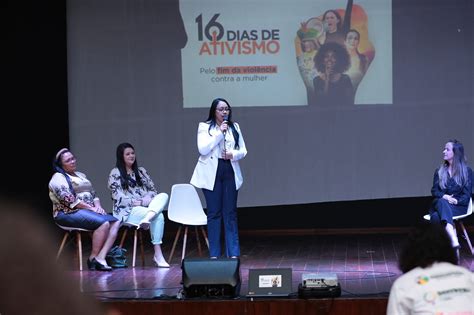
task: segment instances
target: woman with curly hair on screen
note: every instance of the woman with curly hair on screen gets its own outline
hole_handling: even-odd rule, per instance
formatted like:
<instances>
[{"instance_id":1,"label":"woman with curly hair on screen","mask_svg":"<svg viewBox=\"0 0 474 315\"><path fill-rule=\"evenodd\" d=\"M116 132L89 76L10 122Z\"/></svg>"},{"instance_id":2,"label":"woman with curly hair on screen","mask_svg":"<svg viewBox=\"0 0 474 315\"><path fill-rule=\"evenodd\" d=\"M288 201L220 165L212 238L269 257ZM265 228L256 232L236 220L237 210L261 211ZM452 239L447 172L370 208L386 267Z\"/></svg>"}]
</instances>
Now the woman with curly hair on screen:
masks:
<instances>
[{"instance_id":1,"label":"woman with curly hair on screen","mask_svg":"<svg viewBox=\"0 0 474 315\"><path fill-rule=\"evenodd\" d=\"M354 104L354 88L348 75L343 73L350 68L350 58L346 48L337 43L328 43L321 46L314 59L314 63L319 74L313 79L314 91L314 103L318 105L344 106Z\"/></svg>"}]
</instances>

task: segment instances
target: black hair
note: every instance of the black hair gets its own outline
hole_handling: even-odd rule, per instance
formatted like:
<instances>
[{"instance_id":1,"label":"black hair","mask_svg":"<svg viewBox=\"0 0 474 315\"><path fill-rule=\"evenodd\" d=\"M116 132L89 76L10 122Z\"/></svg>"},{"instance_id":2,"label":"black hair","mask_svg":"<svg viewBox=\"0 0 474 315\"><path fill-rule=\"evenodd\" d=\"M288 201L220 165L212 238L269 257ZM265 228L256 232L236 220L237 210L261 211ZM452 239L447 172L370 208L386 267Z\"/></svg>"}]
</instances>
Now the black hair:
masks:
<instances>
[{"instance_id":1,"label":"black hair","mask_svg":"<svg viewBox=\"0 0 474 315\"><path fill-rule=\"evenodd\" d=\"M125 162L123 157L125 149L130 148L135 151L134 147L129 143L124 142L118 145L116 151L116 166L120 173L120 180L122 188L126 190L131 186L133 187L137 185L142 187L143 185L138 167L137 157L132 165L132 169L135 175L135 181L127 174Z\"/></svg>"},{"instance_id":2,"label":"black hair","mask_svg":"<svg viewBox=\"0 0 474 315\"><path fill-rule=\"evenodd\" d=\"M399 265L401 271L405 273L417 267L425 268L436 262L448 262L453 264L457 264L457 259L456 254L452 246L451 241L445 229L442 225L423 221L413 228L400 254Z\"/></svg>"},{"instance_id":3,"label":"black hair","mask_svg":"<svg viewBox=\"0 0 474 315\"><path fill-rule=\"evenodd\" d=\"M342 28L342 18L340 14L335 10L331 10L333 9L329 10L328 10L324 12L322 19L324 23L326 17L328 13L333 13L339 21L337 23L337 30L335 31L340 31Z\"/></svg>"},{"instance_id":4,"label":"black hair","mask_svg":"<svg viewBox=\"0 0 474 315\"><path fill-rule=\"evenodd\" d=\"M76 194L72 184L72 182L63 167L61 159L63 154L69 152L71 152L67 149L61 149L57 155L53 158L53 171L56 172L63 174L66 179L67 182L70 190L73 194L75 196Z\"/></svg>"},{"instance_id":5,"label":"black hair","mask_svg":"<svg viewBox=\"0 0 474 315\"><path fill-rule=\"evenodd\" d=\"M228 125L230 128L232 132L233 136L235 140L235 144L234 148L237 149L239 148L239 134L236 129L231 119L232 119L232 110L230 104L225 99L221 98L217 98L212 101L207 120L206 120L209 124L209 135L210 133L211 128L213 128L216 124L216 110L218 103L222 101L222 102L226 103L229 109L229 113L227 121Z\"/></svg>"},{"instance_id":6,"label":"black hair","mask_svg":"<svg viewBox=\"0 0 474 315\"><path fill-rule=\"evenodd\" d=\"M333 51L335 55L336 60L334 69L336 73L343 73L350 68L350 57L345 47L338 43L334 42L330 42L322 45L316 54L314 58L314 63L316 68L319 72L324 73L325 71L324 60L325 56L329 51Z\"/></svg>"},{"instance_id":7,"label":"black hair","mask_svg":"<svg viewBox=\"0 0 474 315\"><path fill-rule=\"evenodd\" d=\"M471 180L466 161L467 161L464 152L464 148L463 144L459 141L455 139L451 139L447 142L452 144L453 155L454 153L452 164L452 177L455 181L457 185L461 186L461 187ZM439 184L442 189L446 188L449 177L451 177L448 172L449 165L449 161L444 161L441 165L438 170Z\"/></svg>"}]
</instances>

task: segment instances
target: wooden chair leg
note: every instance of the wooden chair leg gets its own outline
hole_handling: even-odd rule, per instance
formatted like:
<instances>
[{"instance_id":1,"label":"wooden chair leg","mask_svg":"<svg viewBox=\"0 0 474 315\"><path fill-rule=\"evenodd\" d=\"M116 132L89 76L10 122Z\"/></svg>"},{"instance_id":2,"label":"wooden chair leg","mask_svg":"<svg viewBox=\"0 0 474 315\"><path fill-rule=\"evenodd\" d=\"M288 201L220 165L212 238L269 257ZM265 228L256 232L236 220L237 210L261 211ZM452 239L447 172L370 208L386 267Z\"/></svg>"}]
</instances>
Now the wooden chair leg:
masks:
<instances>
[{"instance_id":1,"label":"wooden chair leg","mask_svg":"<svg viewBox=\"0 0 474 315\"><path fill-rule=\"evenodd\" d=\"M196 241L197 243L198 248L198 252L199 256L202 256L202 252L201 247L199 235L197 226L195 226Z\"/></svg>"},{"instance_id":2,"label":"wooden chair leg","mask_svg":"<svg viewBox=\"0 0 474 315\"><path fill-rule=\"evenodd\" d=\"M65 232L64 236L60 245L60 247L58 251L56 256L56 260L58 259L63 250L67 239L69 235L69 232Z\"/></svg>"},{"instance_id":3,"label":"wooden chair leg","mask_svg":"<svg viewBox=\"0 0 474 315\"><path fill-rule=\"evenodd\" d=\"M134 232L133 249L132 265L133 269L136 265L136 257L137 241L137 237L138 229L135 229Z\"/></svg>"},{"instance_id":4,"label":"wooden chair leg","mask_svg":"<svg viewBox=\"0 0 474 315\"><path fill-rule=\"evenodd\" d=\"M186 246L188 231L188 226L185 226L184 237L183 236L183 241L182 256L181 261L183 260L185 256Z\"/></svg>"},{"instance_id":5,"label":"wooden chair leg","mask_svg":"<svg viewBox=\"0 0 474 315\"><path fill-rule=\"evenodd\" d=\"M128 227L125 227L125 229L122 235L121 239L120 244L119 246L123 248L123 247L126 237L128 231Z\"/></svg>"},{"instance_id":6,"label":"wooden chair leg","mask_svg":"<svg viewBox=\"0 0 474 315\"><path fill-rule=\"evenodd\" d=\"M79 259L79 270L81 271L83 270L82 255L82 244L81 233L80 231L76 231L77 233L77 247Z\"/></svg>"},{"instance_id":7,"label":"wooden chair leg","mask_svg":"<svg viewBox=\"0 0 474 315\"><path fill-rule=\"evenodd\" d=\"M468 245L469 249L471 253L471 255L474 255L474 250L471 242L467 232L462 221L457 221L457 222L460 226L463 233L463 235Z\"/></svg>"},{"instance_id":8,"label":"wooden chair leg","mask_svg":"<svg viewBox=\"0 0 474 315\"><path fill-rule=\"evenodd\" d=\"M141 254L142 266L143 268L145 265L145 257L144 248L143 239L142 230L140 229L139 228L138 233L140 245Z\"/></svg>"},{"instance_id":9,"label":"wooden chair leg","mask_svg":"<svg viewBox=\"0 0 474 315\"><path fill-rule=\"evenodd\" d=\"M180 233L182 228L182 226L180 225L177 231L172 247L170 255L168 259L168 262L171 263L172 259L175 249L177 242L179 238Z\"/></svg>"},{"instance_id":10,"label":"wooden chair leg","mask_svg":"<svg viewBox=\"0 0 474 315\"><path fill-rule=\"evenodd\" d=\"M205 240L206 244L209 250L209 242L207 236L207 235L203 226L201 226L201 231Z\"/></svg>"}]
</instances>

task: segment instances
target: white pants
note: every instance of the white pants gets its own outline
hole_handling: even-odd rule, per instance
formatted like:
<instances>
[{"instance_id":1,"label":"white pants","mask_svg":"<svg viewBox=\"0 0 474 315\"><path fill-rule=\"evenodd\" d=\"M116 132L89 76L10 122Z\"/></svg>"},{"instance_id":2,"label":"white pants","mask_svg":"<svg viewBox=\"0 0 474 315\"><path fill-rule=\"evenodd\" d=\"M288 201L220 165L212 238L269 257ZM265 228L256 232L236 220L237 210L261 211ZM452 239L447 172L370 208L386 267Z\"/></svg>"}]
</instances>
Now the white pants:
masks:
<instances>
[{"instance_id":1,"label":"white pants","mask_svg":"<svg viewBox=\"0 0 474 315\"><path fill-rule=\"evenodd\" d=\"M140 206L133 207L130 214L128 218L125 222L134 224L138 225L142 219L146 216L149 211L153 211L157 214L151 221L150 225L151 241L153 245L157 245L162 243L162 239L164 231L164 217L162 212L168 202L168 194L164 193L160 193L153 198L148 207Z\"/></svg>"}]
</instances>

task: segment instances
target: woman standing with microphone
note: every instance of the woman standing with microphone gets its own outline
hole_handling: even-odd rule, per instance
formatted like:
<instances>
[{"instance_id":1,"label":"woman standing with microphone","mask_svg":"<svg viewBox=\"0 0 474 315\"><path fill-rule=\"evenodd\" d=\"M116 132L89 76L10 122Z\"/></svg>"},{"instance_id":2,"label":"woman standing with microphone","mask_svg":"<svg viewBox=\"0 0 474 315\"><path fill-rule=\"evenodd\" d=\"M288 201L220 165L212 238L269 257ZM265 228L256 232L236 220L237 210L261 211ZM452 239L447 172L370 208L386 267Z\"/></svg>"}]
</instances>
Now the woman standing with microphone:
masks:
<instances>
[{"instance_id":1,"label":"woman standing with microphone","mask_svg":"<svg viewBox=\"0 0 474 315\"><path fill-rule=\"evenodd\" d=\"M227 257L236 258L240 257L240 251L237 220L237 198L239 189L243 183L243 179L239 164L239 160L245 157L247 152L242 134L239 125L232 121L232 112L231 107L225 99L217 98L212 102L207 120L198 124L197 143L200 155L192 176L190 183L196 187L202 188L206 201L207 209L207 224L210 252L210 258L216 258L221 256L221 221L224 225L226 252Z\"/></svg>"}]
</instances>

